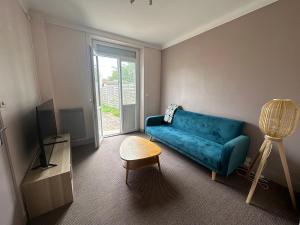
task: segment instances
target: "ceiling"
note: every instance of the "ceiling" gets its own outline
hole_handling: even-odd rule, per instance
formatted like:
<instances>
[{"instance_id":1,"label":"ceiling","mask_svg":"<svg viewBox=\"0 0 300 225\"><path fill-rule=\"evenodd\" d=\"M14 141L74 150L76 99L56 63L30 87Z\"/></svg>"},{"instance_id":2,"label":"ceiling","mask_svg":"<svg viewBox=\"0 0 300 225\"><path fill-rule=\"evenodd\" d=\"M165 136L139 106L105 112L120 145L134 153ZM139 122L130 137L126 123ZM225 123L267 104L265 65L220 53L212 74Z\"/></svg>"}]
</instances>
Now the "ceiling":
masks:
<instances>
[{"instance_id":1,"label":"ceiling","mask_svg":"<svg viewBox=\"0 0 300 225\"><path fill-rule=\"evenodd\" d=\"M34 9L44 13L49 16L69 22L76 25L86 26L100 30L109 32L146 42L163 48L168 47L203 32L269 4L277 0L153 0L153 5L149 6L146 0L136 0L134 4L130 4L130 0L23 0L27 9Z\"/></svg>"}]
</instances>

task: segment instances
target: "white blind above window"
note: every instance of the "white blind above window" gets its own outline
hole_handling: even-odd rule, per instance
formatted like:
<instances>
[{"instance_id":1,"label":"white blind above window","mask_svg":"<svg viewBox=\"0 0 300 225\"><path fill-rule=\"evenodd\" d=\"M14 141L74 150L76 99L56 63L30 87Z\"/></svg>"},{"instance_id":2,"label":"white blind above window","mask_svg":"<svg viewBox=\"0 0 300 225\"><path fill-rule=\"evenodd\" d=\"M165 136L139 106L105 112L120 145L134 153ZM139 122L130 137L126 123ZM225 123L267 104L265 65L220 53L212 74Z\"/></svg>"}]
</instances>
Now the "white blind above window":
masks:
<instances>
[{"instance_id":1,"label":"white blind above window","mask_svg":"<svg viewBox=\"0 0 300 225\"><path fill-rule=\"evenodd\" d=\"M116 57L124 57L136 59L136 53L134 50L130 51L132 50L123 49L115 47L104 45L100 43L94 41L93 44L93 48L94 52L98 55L104 55Z\"/></svg>"}]
</instances>

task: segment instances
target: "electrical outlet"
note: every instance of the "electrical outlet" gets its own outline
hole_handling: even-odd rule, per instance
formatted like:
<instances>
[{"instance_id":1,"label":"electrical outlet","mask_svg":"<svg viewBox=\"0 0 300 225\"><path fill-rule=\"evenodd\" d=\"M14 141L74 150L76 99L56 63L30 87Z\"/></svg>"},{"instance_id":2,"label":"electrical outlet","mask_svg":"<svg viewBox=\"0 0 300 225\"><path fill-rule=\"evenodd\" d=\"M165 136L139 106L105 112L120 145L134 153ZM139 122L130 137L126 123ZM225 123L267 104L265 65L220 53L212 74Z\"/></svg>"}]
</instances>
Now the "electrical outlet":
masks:
<instances>
[{"instance_id":1,"label":"electrical outlet","mask_svg":"<svg viewBox=\"0 0 300 225\"><path fill-rule=\"evenodd\" d=\"M1 110L2 108L6 108L6 103L4 101L0 101L0 106Z\"/></svg>"}]
</instances>

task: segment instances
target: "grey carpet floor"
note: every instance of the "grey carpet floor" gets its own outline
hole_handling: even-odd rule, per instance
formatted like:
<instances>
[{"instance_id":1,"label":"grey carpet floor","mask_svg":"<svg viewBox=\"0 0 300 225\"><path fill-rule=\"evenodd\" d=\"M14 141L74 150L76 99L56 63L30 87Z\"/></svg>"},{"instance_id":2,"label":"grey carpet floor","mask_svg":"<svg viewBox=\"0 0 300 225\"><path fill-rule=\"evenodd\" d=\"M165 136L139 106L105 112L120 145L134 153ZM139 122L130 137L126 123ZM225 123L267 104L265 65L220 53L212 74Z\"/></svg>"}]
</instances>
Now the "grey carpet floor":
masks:
<instances>
[{"instance_id":1,"label":"grey carpet floor","mask_svg":"<svg viewBox=\"0 0 300 225\"><path fill-rule=\"evenodd\" d=\"M129 185L125 185L125 170L122 166L119 154L119 146L127 135L122 135L104 139L101 147L94 151L92 146L85 146L73 149L74 191L74 201L71 205L60 208L31 221L31 225L50 225L54 224L65 225L137 225L141 224L152 225L164 224L163 225L230 224L251 225L298 224L297 213L292 209L287 190L275 184L271 184L269 190L264 190L258 187L251 205L244 203L251 183L235 173L228 177L217 177L216 183L210 179L210 171L162 144L156 143L162 148L161 161L162 175L155 166L135 171L129 171ZM144 136L138 132L132 135Z\"/></svg>"}]
</instances>

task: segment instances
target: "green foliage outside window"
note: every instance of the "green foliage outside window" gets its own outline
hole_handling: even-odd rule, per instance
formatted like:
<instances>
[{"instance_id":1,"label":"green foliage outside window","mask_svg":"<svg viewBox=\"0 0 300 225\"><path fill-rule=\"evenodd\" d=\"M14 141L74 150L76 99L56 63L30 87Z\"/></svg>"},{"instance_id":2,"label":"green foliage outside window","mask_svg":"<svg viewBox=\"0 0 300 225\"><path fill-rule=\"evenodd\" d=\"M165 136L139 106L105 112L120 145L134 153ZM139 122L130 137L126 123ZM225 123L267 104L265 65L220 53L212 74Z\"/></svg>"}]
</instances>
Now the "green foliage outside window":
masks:
<instances>
[{"instance_id":1,"label":"green foliage outside window","mask_svg":"<svg viewBox=\"0 0 300 225\"><path fill-rule=\"evenodd\" d=\"M122 62L122 76L123 74L122 80L123 82L134 83L135 81L135 64L133 63ZM111 76L108 77L108 80L112 81L119 80L119 75L117 69L118 68L114 68L114 70L111 75Z\"/></svg>"}]
</instances>

